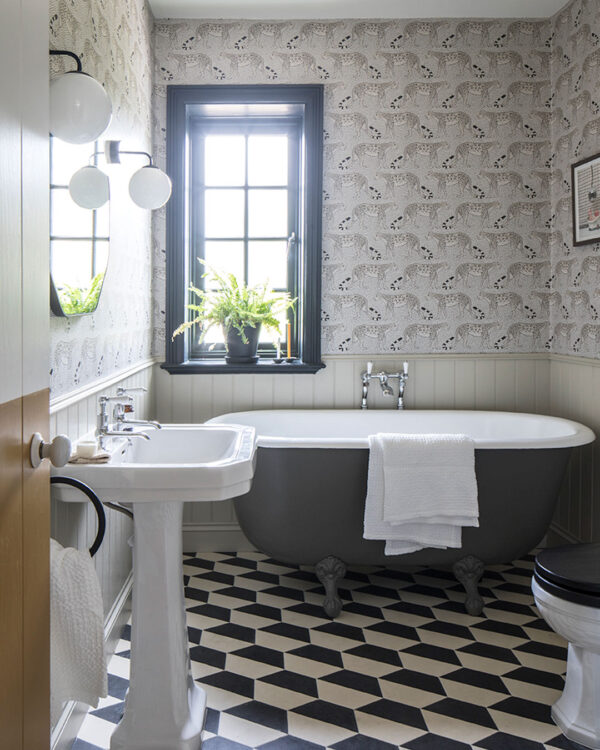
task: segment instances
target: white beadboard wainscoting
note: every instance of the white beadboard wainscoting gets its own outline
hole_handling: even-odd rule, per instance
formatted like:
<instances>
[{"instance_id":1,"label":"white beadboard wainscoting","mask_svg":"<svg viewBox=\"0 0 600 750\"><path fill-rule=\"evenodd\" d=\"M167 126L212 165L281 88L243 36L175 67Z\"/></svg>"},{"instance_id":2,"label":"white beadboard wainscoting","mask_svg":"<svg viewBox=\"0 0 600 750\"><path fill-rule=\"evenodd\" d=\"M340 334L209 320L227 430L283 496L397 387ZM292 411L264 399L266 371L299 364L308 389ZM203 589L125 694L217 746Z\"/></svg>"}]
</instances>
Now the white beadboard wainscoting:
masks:
<instances>
[{"instance_id":1,"label":"white beadboard wainscoting","mask_svg":"<svg viewBox=\"0 0 600 750\"><path fill-rule=\"evenodd\" d=\"M575 449L561 493L552 528L562 542L600 541L600 462L600 360L572 356L552 355L550 373L550 401L552 414L582 422L593 430L598 438L595 443Z\"/></svg>"},{"instance_id":2,"label":"white beadboard wainscoting","mask_svg":"<svg viewBox=\"0 0 600 750\"><path fill-rule=\"evenodd\" d=\"M306 408L359 408L361 394L361 375L370 356L339 355L324 357L326 367L314 375L301 374L207 375L170 375L157 366L154 379L154 414L159 421L180 423L203 422L212 417L229 412L259 409ZM409 361L409 379L405 394L406 408L469 409L550 413L550 357L546 354L499 354L495 355L429 355L372 357L375 369L400 370L404 359ZM232 502L187 504L184 515L184 549L188 551L225 549L236 550L248 549L249 543L242 534L237 523ZM384 399L375 381L370 387L369 406L375 408L393 408L394 398Z\"/></svg>"},{"instance_id":3,"label":"white beadboard wainscoting","mask_svg":"<svg viewBox=\"0 0 600 750\"><path fill-rule=\"evenodd\" d=\"M51 401L50 408L50 427L51 437L57 434L66 434L74 443L91 430L95 429L99 395L115 395L117 387L144 387L149 390L145 393L134 394L136 418L149 418L152 398L153 359L149 359L107 378L101 379L81 389ZM106 509L106 531L103 543L94 558L102 590L105 616L109 614L131 572L131 550L127 542L132 533L132 524L129 518L118 512ZM51 536L63 545L84 549L90 546L96 534L96 514L91 504L85 498L83 503L66 503L52 499Z\"/></svg>"},{"instance_id":4,"label":"white beadboard wainscoting","mask_svg":"<svg viewBox=\"0 0 600 750\"><path fill-rule=\"evenodd\" d=\"M116 395L117 387L145 387L147 392L134 394L136 417L148 419L152 400L152 384L154 359L148 359L119 372L93 382L50 401L50 437L60 434L67 434L73 443L95 428L99 395ZM130 594L132 583L132 551L128 541L134 531L131 520L123 514L106 508L106 529L103 543L93 559L101 586L105 618L104 628L107 654L113 654L121 628L127 620L130 609ZM91 545L97 530L96 512L86 498L83 503L67 503L51 499L51 536L64 546L85 549ZM52 750L69 750L86 715L88 706L69 700L52 732L50 745Z\"/></svg>"}]
</instances>

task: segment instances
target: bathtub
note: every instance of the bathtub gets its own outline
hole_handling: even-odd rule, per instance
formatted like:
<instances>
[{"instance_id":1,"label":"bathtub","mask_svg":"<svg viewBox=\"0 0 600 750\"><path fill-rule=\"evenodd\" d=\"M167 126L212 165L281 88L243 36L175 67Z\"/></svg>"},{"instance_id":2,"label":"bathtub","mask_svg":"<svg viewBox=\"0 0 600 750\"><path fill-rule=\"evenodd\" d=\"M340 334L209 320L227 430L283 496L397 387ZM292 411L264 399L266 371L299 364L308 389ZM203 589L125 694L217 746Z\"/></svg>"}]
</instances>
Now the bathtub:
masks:
<instances>
[{"instance_id":1,"label":"bathtub","mask_svg":"<svg viewBox=\"0 0 600 750\"><path fill-rule=\"evenodd\" d=\"M251 491L234 501L239 524L251 543L259 550L283 562L316 566L316 574L326 587L325 609L333 617L342 607L336 590L347 566L382 565L393 568L412 566L451 567L467 591L466 608L473 614L480 614L483 604L476 588L485 564L507 563L530 551L540 542L549 526L572 448L595 440L594 432L579 423L547 416L502 412L423 410L379 410L364 411L358 410L266 410L232 413L212 419L210 423L234 423L254 426L258 437L257 464ZM480 516L478 528L463 528L462 548L441 550L430 548L400 556L384 555L384 542L363 539L363 521L368 465L368 436L377 432L428 433L462 433L474 438Z\"/></svg>"}]
</instances>

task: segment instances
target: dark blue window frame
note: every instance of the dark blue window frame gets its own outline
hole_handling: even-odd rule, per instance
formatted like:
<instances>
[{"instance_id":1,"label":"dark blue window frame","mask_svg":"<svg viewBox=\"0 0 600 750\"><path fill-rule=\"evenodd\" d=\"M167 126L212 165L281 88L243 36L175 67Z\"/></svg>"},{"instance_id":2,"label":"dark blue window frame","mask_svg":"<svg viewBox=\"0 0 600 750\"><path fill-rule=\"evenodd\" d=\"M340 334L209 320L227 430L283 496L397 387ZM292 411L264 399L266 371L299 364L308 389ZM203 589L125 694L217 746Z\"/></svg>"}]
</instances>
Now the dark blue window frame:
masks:
<instances>
[{"instance_id":1,"label":"dark blue window frame","mask_svg":"<svg viewBox=\"0 0 600 750\"><path fill-rule=\"evenodd\" d=\"M171 373L260 372L279 373L316 372L324 366L321 360L321 247L323 87L319 85L251 85L245 86L215 85L167 86L167 170L173 182L173 193L167 208L167 259L166 360L161 366ZM179 336L171 341L171 332L185 320L191 267L197 250L192 239L194 218L190 216L190 130L198 120L198 112L207 105L263 104L299 107L302 114L299 125L303 156L301 166L303 195L299 209L298 237L291 261L295 269L293 293L298 299L293 336L293 352L296 359L293 364L274 364L270 351L264 351L257 365L227 365L220 356L207 356L197 348L193 349L188 336Z\"/></svg>"}]
</instances>

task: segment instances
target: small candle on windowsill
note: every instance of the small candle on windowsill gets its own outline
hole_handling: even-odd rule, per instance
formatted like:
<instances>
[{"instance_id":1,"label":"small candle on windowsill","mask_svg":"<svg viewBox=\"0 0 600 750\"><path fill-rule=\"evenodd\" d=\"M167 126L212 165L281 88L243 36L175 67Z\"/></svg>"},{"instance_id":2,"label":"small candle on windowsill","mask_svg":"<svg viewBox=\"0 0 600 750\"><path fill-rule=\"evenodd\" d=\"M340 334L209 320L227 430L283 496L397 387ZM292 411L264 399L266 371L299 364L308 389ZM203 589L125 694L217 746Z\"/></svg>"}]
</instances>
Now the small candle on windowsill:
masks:
<instances>
[{"instance_id":1,"label":"small candle on windowsill","mask_svg":"<svg viewBox=\"0 0 600 750\"><path fill-rule=\"evenodd\" d=\"M281 339L279 336L277 340L276 355L276 359L279 360L281 359Z\"/></svg>"},{"instance_id":2,"label":"small candle on windowsill","mask_svg":"<svg viewBox=\"0 0 600 750\"><path fill-rule=\"evenodd\" d=\"M291 322L287 321L287 360L291 359Z\"/></svg>"}]
</instances>

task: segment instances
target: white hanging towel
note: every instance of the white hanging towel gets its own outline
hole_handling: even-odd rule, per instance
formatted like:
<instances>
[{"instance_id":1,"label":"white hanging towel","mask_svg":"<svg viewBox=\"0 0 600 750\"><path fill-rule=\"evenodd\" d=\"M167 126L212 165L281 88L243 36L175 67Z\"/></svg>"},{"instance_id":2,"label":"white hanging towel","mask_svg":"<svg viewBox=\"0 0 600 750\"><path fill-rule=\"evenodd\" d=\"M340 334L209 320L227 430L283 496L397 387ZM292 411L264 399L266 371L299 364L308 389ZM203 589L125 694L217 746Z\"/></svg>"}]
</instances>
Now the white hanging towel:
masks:
<instances>
[{"instance_id":1,"label":"white hanging towel","mask_svg":"<svg viewBox=\"0 0 600 750\"><path fill-rule=\"evenodd\" d=\"M107 672L104 642L103 607L99 580L89 553L70 548L63 548L56 540L50 539L50 610L51 636L50 640L51 676L51 720L53 727L60 716L64 702L68 700L77 700L97 708L99 698L107 696Z\"/></svg>"},{"instance_id":2,"label":"white hanging towel","mask_svg":"<svg viewBox=\"0 0 600 750\"><path fill-rule=\"evenodd\" d=\"M365 506L364 538L386 540L385 554L406 554L426 547L447 548L460 548L463 526L478 526L478 507L474 457L474 441L466 435L452 434L416 434L380 433L369 437L370 450L367 495Z\"/></svg>"}]
</instances>

